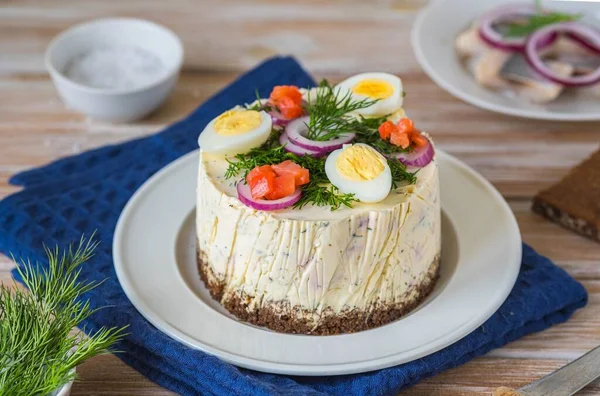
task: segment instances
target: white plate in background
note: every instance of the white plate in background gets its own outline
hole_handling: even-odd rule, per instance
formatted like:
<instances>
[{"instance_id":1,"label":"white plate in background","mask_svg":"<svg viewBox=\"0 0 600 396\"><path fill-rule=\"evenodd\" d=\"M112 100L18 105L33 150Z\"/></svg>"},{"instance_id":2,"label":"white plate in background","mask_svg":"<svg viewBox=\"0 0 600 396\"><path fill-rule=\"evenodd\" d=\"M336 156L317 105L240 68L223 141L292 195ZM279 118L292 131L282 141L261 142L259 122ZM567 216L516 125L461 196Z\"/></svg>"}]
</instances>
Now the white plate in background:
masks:
<instances>
[{"instance_id":1,"label":"white plate in background","mask_svg":"<svg viewBox=\"0 0 600 396\"><path fill-rule=\"evenodd\" d=\"M511 291L519 271L521 259L521 240L516 220L508 205L490 183L466 165L448 154L438 151L436 157L440 164L441 205L443 210L441 275L432 295L409 315L385 326L352 334L329 336L314 336L283 334L243 323L229 314L211 297L199 278L197 268L194 218L198 153L191 153L167 166L147 181L133 196L124 209L118 222L113 243L113 254L117 276L127 296L142 315L161 331L186 345L217 356L235 365L266 372L299 375L331 375L364 372L405 363L435 352L459 340L477 328L497 310Z\"/></svg>"},{"instance_id":2,"label":"white plate in background","mask_svg":"<svg viewBox=\"0 0 600 396\"><path fill-rule=\"evenodd\" d=\"M587 99L572 95L564 95L547 104L534 104L511 98L477 84L472 76L461 64L454 48L455 39L459 33L468 28L473 21L480 17L487 11L499 5L516 2L504 0L434 0L418 14L411 32L411 44L416 57L422 68L436 84L457 98L484 109L509 115L535 119L573 121L591 121L600 120L600 99ZM548 8L566 12L578 13L582 12L586 14L585 22L600 25L600 2L560 1L555 0L543 2ZM524 4L533 4L533 0L520 2Z\"/></svg>"}]
</instances>

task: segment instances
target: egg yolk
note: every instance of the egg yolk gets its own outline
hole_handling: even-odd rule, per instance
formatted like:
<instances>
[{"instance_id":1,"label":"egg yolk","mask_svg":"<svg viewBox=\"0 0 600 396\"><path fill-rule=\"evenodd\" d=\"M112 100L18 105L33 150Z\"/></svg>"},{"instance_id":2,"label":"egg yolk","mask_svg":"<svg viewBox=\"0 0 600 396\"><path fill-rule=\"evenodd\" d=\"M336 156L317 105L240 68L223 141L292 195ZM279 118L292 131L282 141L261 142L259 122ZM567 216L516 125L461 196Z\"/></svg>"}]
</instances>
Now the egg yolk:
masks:
<instances>
[{"instance_id":1,"label":"egg yolk","mask_svg":"<svg viewBox=\"0 0 600 396\"><path fill-rule=\"evenodd\" d=\"M394 89L392 85L386 81L379 79L365 79L356 84L352 89L353 94L362 95L372 99L385 99L389 97L393 94Z\"/></svg>"},{"instance_id":2,"label":"egg yolk","mask_svg":"<svg viewBox=\"0 0 600 396\"><path fill-rule=\"evenodd\" d=\"M351 180L360 181L365 181L374 179L384 171L385 167L379 154L374 150L369 147L358 145L354 145L343 150L336 162L336 167L340 175Z\"/></svg>"},{"instance_id":3,"label":"egg yolk","mask_svg":"<svg viewBox=\"0 0 600 396\"><path fill-rule=\"evenodd\" d=\"M214 125L214 128L217 133L224 136L232 136L244 134L257 128L261 123L261 115L258 111L250 110L230 110L220 115L217 119Z\"/></svg>"}]
</instances>

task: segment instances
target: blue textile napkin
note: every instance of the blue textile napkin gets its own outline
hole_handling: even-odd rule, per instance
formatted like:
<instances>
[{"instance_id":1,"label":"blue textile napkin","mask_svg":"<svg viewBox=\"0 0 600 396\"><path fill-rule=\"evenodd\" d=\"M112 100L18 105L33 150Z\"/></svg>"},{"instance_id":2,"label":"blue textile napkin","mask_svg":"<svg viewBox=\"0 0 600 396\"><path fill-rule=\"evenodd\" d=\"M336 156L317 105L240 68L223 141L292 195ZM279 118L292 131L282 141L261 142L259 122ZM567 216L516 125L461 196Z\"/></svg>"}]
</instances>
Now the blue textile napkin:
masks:
<instances>
[{"instance_id":1,"label":"blue textile napkin","mask_svg":"<svg viewBox=\"0 0 600 396\"><path fill-rule=\"evenodd\" d=\"M42 243L64 245L96 230L101 243L95 256L83 268L82 275L91 280L109 279L87 295L93 308L106 307L84 323L86 332L92 332L103 326L129 326L129 335L118 348L124 352L116 355L151 380L182 395L355 395L388 395L449 368L457 366L492 349L528 334L567 320L575 310L587 304L587 293L582 286L549 260L524 244L521 270L515 287L502 307L484 324L465 338L434 354L400 366L362 374L328 377L296 377L267 374L235 367L207 354L191 349L161 333L145 320L130 303L117 281L112 262L112 241L114 229L120 212L135 190L156 171L195 148L198 134L213 117L236 104L253 101L256 88L264 98L274 85L291 84L302 86L314 85L314 80L291 58L278 57L268 60L207 101L188 117L157 134L118 145L104 147L57 161L49 165L15 175L10 181L26 188L0 202L0 251L44 262Z\"/></svg>"}]
</instances>

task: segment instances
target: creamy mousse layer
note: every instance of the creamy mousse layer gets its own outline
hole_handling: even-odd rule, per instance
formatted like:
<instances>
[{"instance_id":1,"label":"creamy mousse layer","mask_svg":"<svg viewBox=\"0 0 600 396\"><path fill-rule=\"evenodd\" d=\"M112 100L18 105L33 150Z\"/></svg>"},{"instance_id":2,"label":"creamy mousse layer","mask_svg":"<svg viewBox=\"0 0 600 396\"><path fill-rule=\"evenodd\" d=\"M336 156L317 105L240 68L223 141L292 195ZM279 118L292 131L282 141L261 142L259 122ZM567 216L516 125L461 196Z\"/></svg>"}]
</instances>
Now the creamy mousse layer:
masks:
<instances>
[{"instance_id":1,"label":"creamy mousse layer","mask_svg":"<svg viewBox=\"0 0 600 396\"><path fill-rule=\"evenodd\" d=\"M309 207L272 212L258 211L245 206L237 198L235 179L225 179L224 174L228 164L223 157L202 153L199 161L196 220L200 270L211 291L228 309L244 319L284 331L326 333L333 332L318 328L328 316L344 317L352 312L364 312L366 318L377 310L394 311L394 317L376 321L375 326L393 320L413 307L429 293L436 278L441 247L441 220L437 161L433 161L418 171L416 185L401 186L381 202L374 204L355 204L353 208L344 208L334 211L321 207ZM296 330L269 324L282 315L289 321L301 320L303 329ZM264 320L257 319L261 310L268 310L268 315L263 311Z\"/></svg>"}]
</instances>

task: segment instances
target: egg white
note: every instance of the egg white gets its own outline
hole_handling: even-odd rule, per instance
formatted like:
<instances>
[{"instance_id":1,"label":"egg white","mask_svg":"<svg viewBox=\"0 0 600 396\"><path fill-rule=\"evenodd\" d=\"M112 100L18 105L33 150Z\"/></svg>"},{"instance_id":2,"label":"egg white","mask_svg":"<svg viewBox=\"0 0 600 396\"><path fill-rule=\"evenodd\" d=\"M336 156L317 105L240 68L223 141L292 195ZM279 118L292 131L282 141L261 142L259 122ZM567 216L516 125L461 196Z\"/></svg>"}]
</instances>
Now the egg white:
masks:
<instances>
[{"instance_id":1,"label":"egg white","mask_svg":"<svg viewBox=\"0 0 600 396\"><path fill-rule=\"evenodd\" d=\"M339 92L340 97L349 94L352 96L353 100L358 101L371 98L366 96L355 94L352 90L353 87L363 80L372 79L383 80L390 84L393 89L392 95L387 98L379 100L371 106L356 111L356 114L372 117L375 116L382 116L393 113L402 108L403 102L403 87L401 79L393 75L386 73L363 73L351 77L338 84L335 88L336 92Z\"/></svg>"},{"instance_id":2,"label":"egg white","mask_svg":"<svg viewBox=\"0 0 600 396\"><path fill-rule=\"evenodd\" d=\"M362 202L369 203L373 203L381 201L389 195L392 184L392 177L390 168L384 156L377 152L384 165L384 170L372 180L359 181L355 180L351 180L339 173L337 166L337 161L340 154L351 145L346 145L345 147L334 151L327 157L325 164L325 171L329 181L343 193L349 193L354 194L356 198ZM370 146L358 143L358 145Z\"/></svg>"},{"instance_id":3,"label":"egg white","mask_svg":"<svg viewBox=\"0 0 600 396\"><path fill-rule=\"evenodd\" d=\"M214 127L218 117L212 120L205 128L198 138L198 144L202 150L209 153L230 156L247 152L254 148L259 146L267 141L272 130L272 120L269 114L264 111L260 111L261 120L259 125L254 129L242 134L226 136L217 133Z\"/></svg>"}]
</instances>

